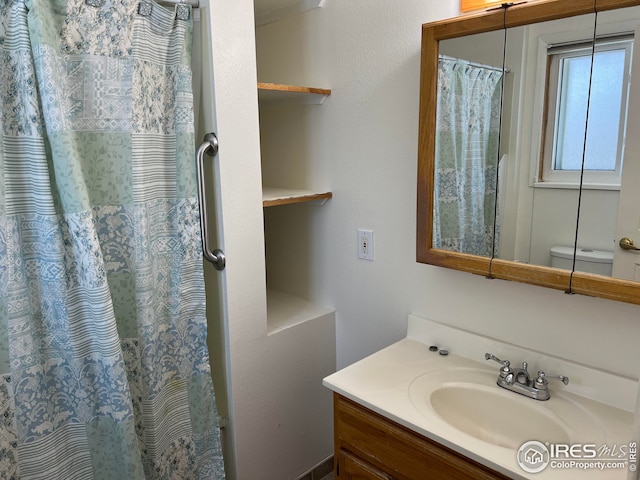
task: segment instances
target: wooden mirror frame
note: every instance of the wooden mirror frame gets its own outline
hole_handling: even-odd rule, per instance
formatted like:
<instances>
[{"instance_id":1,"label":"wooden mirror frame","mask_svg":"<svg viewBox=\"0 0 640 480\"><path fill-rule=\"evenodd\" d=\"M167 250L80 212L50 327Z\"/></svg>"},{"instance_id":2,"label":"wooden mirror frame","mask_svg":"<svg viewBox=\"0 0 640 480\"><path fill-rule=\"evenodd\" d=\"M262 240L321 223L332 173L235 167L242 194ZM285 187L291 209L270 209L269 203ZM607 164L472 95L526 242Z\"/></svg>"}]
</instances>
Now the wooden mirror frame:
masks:
<instances>
[{"instance_id":1,"label":"wooden mirror frame","mask_svg":"<svg viewBox=\"0 0 640 480\"><path fill-rule=\"evenodd\" d=\"M631 303L640 304L640 283L603 276L468 254L433 248L433 229L436 109L439 42L443 40L552 20L640 5L640 0L545 0L540 2L517 4L509 7L506 12L502 9L484 12L426 24L422 25L422 38L417 191L417 262L439 266L489 277L547 287L564 291Z\"/></svg>"}]
</instances>

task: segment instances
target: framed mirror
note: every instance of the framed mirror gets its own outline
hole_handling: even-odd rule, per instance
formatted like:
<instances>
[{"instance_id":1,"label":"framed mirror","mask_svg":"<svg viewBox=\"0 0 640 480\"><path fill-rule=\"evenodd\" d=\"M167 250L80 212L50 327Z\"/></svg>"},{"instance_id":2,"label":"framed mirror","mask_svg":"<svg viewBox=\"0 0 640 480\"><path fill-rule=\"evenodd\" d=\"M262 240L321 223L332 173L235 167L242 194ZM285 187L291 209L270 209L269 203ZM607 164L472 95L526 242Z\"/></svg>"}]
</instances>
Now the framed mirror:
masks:
<instances>
[{"instance_id":1,"label":"framed mirror","mask_svg":"<svg viewBox=\"0 0 640 480\"><path fill-rule=\"evenodd\" d=\"M587 57L590 72L591 52L595 44L594 65L599 65L599 56L621 58L618 47L627 42L622 69L629 67L640 49L633 50L633 38L640 19L634 16L640 0L544 0L423 25L418 174L417 261L501 279L517 281L566 291L640 304L640 277L615 278L597 270L593 272L578 261L582 250L611 252L622 233L616 231L621 222L618 218L625 209L619 208L620 186L594 187L590 164L582 168L582 147L559 141L558 130L576 138L584 137L588 118L571 116L571 104L558 103L558 58ZM465 206L455 205L463 194L453 194L446 176L456 175L445 145L456 144L456 160L459 164L461 137L469 132L454 131L449 118L452 103L448 77L441 78L444 70L466 69L472 72L476 65L484 69L482 75L491 78L490 69L497 70L500 99L499 128L496 134L491 114L484 114L487 133L482 140L473 140L490 159L473 177L484 194L474 213ZM634 152L640 149L632 135L625 138L624 132L640 125L640 101L634 108L634 88L640 88L640 73L636 73L637 82L630 81L628 99L628 119L620 123L620 140L615 147L625 152L617 167L622 172L630 171ZM550 170L568 170L571 175L550 177L545 170L546 157L557 150L567 166ZM474 229L471 242L461 240L455 226L451 229L451 217L464 226L483 218ZM565 78L578 78L584 83L584 62L564 61ZM640 216L631 214L626 236L635 233L640 243ZM476 114L457 123L471 125L474 133L485 128ZM608 124L601 112L592 114L591 127ZM640 263L639 252L624 250L631 264ZM633 180L621 175L629 193L636 191ZM559 252L568 257L568 263L555 262ZM612 54L599 54L607 49L619 52ZM591 157L603 158L602 150ZM630 198L628 212L635 200ZM631 268L640 273L640 265Z\"/></svg>"}]
</instances>

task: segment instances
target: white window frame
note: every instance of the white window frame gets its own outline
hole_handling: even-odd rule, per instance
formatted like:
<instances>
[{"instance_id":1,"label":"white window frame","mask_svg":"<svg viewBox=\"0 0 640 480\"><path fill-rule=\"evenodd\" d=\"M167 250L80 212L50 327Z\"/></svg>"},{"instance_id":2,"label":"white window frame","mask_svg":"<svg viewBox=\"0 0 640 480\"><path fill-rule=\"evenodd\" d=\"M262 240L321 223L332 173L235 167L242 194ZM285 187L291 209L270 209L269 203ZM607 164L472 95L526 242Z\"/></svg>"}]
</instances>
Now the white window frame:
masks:
<instances>
[{"instance_id":1,"label":"white window frame","mask_svg":"<svg viewBox=\"0 0 640 480\"><path fill-rule=\"evenodd\" d=\"M564 58L578 56L591 55L592 41L585 42L550 45L547 51L547 69L545 93L545 108L541 157L538 179L542 186L579 187L582 172L578 170L557 170L553 168L556 148L557 114L559 107L559 86L561 82L560 66ZM625 48L625 84L622 89L620 124L615 171L591 170L586 170L582 176L583 185L587 188L619 189L623 162L628 106L628 95L630 83L630 74L633 43L633 35L626 34L597 39L595 47L596 52Z\"/></svg>"}]
</instances>

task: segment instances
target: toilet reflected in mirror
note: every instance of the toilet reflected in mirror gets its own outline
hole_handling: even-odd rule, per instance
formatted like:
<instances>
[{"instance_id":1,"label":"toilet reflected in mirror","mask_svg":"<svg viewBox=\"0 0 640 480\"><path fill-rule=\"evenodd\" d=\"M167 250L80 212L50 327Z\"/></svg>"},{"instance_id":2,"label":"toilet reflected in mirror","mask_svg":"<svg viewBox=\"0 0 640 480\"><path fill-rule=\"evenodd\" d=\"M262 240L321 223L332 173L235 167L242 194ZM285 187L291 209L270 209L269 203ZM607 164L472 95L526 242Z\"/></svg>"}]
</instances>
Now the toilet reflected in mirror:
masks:
<instances>
[{"instance_id":1,"label":"toilet reflected in mirror","mask_svg":"<svg viewBox=\"0 0 640 480\"><path fill-rule=\"evenodd\" d=\"M613 261L613 251L596 250L585 248L578 248L576 252L575 265L575 270L586 273L591 273L599 275L611 276ZM559 268L567 270L573 270L573 262L574 248L570 246L555 246L550 249L551 261L551 266L555 268Z\"/></svg>"}]
</instances>

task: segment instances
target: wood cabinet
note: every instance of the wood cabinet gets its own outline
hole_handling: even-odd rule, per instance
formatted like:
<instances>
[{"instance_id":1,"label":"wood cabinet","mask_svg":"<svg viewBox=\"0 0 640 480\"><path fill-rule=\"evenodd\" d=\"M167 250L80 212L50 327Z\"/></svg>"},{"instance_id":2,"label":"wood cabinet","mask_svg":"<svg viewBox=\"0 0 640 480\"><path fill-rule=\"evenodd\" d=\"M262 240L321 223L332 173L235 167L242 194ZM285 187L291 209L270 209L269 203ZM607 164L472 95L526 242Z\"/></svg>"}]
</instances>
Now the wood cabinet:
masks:
<instances>
[{"instance_id":1,"label":"wood cabinet","mask_svg":"<svg viewBox=\"0 0 640 480\"><path fill-rule=\"evenodd\" d=\"M341 463L340 465L338 478L344 480L392 480L392 477L363 460L353 455L346 450L340 450L340 457Z\"/></svg>"},{"instance_id":2,"label":"wood cabinet","mask_svg":"<svg viewBox=\"0 0 640 480\"><path fill-rule=\"evenodd\" d=\"M412 431L334 392L334 447L336 479L343 480L483 480L508 480L508 477L476 462L438 443Z\"/></svg>"}]
</instances>

